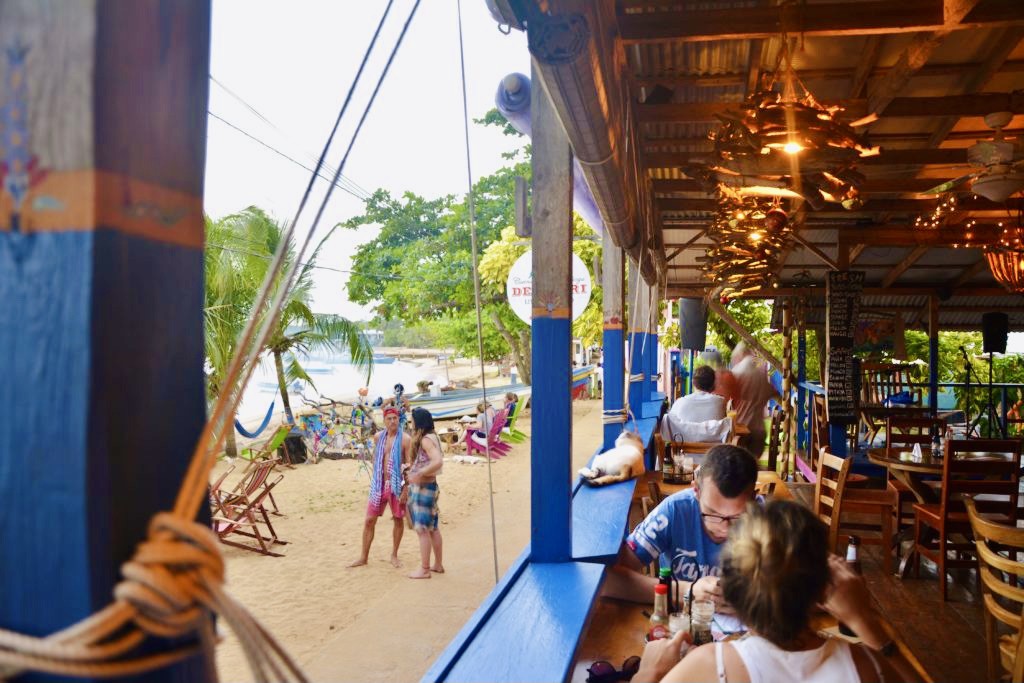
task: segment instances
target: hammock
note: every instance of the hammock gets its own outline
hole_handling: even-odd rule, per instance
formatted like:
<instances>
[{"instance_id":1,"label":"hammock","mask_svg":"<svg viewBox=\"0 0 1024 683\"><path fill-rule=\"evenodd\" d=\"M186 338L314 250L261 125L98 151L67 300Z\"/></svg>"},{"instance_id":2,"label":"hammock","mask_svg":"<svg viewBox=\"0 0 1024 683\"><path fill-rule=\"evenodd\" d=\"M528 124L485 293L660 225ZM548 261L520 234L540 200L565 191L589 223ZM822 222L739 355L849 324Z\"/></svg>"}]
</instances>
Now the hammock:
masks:
<instances>
[{"instance_id":1,"label":"hammock","mask_svg":"<svg viewBox=\"0 0 1024 683\"><path fill-rule=\"evenodd\" d=\"M264 418L260 426L253 432L247 431L243 425L236 419L234 422L235 428L239 434L245 437L254 439L258 437L267 427L272 417L276 401L276 398L270 405Z\"/></svg>"}]
</instances>

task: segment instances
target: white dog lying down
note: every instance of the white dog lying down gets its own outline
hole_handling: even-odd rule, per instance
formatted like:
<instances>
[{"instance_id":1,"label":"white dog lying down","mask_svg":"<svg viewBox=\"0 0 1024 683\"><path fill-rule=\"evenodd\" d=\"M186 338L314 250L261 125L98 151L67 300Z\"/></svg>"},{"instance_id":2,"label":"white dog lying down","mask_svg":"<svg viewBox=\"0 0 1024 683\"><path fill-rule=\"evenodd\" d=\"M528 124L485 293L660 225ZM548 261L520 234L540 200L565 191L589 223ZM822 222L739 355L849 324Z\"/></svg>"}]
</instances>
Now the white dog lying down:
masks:
<instances>
[{"instance_id":1,"label":"white dog lying down","mask_svg":"<svg viewBox=\"0 0 1024 683\"><path fill-rule=\"evenodd\" d=\"M645 472L643 443L638 434L624 430L617 439L615 447L594 457L591 468L585 467L580 469L579 473L585 483L596 486L600 486L642 476Z\"/></svg>"}]
</instances>

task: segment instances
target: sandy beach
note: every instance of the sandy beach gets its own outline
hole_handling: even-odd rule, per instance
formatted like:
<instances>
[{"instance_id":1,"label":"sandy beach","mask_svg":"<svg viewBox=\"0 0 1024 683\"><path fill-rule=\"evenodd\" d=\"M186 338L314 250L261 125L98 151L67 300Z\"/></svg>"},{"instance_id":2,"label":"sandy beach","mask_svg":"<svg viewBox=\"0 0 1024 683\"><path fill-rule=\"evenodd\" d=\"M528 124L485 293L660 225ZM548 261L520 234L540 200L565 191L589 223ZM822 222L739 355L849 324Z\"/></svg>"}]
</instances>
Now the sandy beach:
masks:
<instances>
[{"instance_id":1,"label":"sandy beach","mask_svg":"<svg viewBox=\"0 0 1024 683\"><path fill-rule=\"evenodd\" d=\"M404 568L396 570L389 562L393 527L389 512L379 520L368 566L350 569L345 567L358 556L370 477L354 460L321 460L320 464L281 469L284 478L273 491L284 516L271 518L278 535L289 544L278 547L285 557L267 557L222 545L227 564L227 587L274 634L315 681L417 681L494 586L487 464L467 465L447 461L439 479L445 574L420 582L405 577L419 563L416 534L406 529L399 554ZM492 464L499 576L524 549L529 536L529 488L530 440ZM576 401L573 411L573 469L583 465L601 442L601 401ZM222 681L248 681L252 678L237 640L227 629L216 660ZM529 435L530 431L528 410L518 424ZM222 461L214 472L214 478L228 465Z\"/></svg>"}]
</instances>

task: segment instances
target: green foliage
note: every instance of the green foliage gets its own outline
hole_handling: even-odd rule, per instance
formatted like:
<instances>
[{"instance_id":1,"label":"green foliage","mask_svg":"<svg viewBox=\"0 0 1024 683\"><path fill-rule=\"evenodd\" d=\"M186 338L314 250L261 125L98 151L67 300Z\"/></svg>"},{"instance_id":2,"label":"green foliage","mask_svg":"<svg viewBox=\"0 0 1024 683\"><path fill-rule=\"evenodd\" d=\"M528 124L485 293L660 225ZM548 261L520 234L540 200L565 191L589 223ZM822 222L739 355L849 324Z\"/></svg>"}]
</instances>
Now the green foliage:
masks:
<instances>
[{"instance_id":1,"label":"green foliage","mask_svg":"<svg viewBox=\"0 0 1024 683\"><path fill-rule=\"evenodd\" d=\"M208 368L208 395L212 400L222 391L228 363L235 352L235 341L249 318L265 311L254 310L259 287L284 236L284 227L258 207L251 207L214 222L207 219L206 281L206 351ZM284 301L278 321L263 349L273 358L285 411L291 415L286 386L294 379L313 383L299 361L300 355L313 351L347 349L354 366L367 370L367 378L372 368L372 348L356 324L340 316L315 314L311 308L313 282L312 275L321 248L329 237L329 232L306 259ZM283 275L295 260L294 245L287 245L284 267L274 287L281 286Z\"/></svg>"},{"instance_id":2,"label":"green foliage","mask_svg":"<svg viewBox=\"0 0 1024 683\"><path fill-rule=\"evenodd\" d=\"M518 132L497 108L492 108L481 118L474 118L473 122L480 125L487 126L495 126L501 128L504 135L518 137L525 137L522 133Z\"/></svg>"}]
</instances>

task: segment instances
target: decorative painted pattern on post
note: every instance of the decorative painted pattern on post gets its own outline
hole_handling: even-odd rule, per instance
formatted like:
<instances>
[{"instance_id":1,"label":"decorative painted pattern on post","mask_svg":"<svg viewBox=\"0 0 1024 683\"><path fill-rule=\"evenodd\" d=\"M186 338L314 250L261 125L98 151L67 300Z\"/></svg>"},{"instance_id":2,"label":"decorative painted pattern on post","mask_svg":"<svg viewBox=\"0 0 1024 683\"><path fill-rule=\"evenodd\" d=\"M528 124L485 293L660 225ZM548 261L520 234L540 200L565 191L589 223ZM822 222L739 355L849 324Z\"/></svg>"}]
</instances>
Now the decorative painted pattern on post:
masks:
<instances>
[{"instance_id":1,"label":"decorative painted pattern on post","mask_svg":"<svg viewBox=\"0 0 1024 683\"><path fill-rule=\"evenodd\" d=\"M0 493L6 504L0 527L6 550L0 557L0 574L9 590L0 607L0 626L33 635L50 634L108 604L120 565L132 555L155 511L170 509L205 419L203 324L203 190L209 62L210 2L60 2L56 0L9 0L0 4L0 305L0 368L3 372L0 443L12 466L0 469ZM202 668L188 664L149 674L146 680L203 680Z\"/></svg>"}]
</instances>

